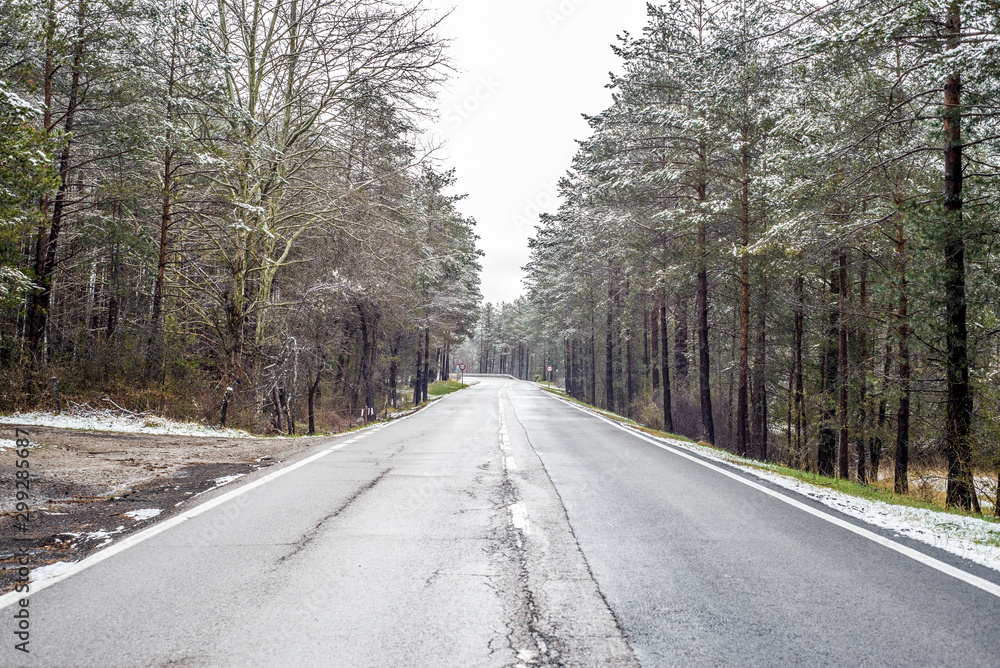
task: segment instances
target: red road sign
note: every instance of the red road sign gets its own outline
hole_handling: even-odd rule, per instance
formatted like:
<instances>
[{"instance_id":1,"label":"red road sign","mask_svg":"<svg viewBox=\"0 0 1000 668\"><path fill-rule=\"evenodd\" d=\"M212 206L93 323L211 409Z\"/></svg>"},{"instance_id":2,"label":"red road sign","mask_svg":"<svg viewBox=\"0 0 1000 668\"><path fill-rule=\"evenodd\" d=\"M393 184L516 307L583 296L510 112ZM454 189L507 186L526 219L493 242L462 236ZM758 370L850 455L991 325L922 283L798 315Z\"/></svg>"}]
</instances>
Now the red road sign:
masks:
<instances>
[{"instance_id":1,"label":"red road sign","mask_svg":"<svg viewBox=\"0 0 1000 668\"><path fill-rule=\"evenodd\" d=\"M465 370L466 366L464 363L463 364L459 364L459 369L463 371Z\"/></svg>"},{"instance_id":2,"label":"red road sign","mask_svg":"<svg viewBox=\"0 0 1000 668\"><path fill-rule=\"evenodd\" d=\"M549 364L546 368L547 372L551 372L550 373L554 370L554 367L550 365Z\"/></svg>"}]
</instances>

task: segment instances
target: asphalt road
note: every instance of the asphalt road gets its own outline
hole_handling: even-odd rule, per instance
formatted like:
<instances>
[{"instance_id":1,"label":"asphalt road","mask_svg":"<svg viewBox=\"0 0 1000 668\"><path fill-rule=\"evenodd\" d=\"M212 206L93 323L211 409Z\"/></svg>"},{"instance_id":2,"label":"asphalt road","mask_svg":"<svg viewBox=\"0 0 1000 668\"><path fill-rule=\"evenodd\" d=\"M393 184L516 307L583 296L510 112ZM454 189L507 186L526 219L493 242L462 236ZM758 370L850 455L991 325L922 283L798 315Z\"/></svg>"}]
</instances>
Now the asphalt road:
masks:
<instances>
[{"instance_id":1,"label":"asphalt road","mask_svg":"<svg viewBox=\"0 0 1000 668\"><path fill-rule=\"evenodd\" d=\"M30 596L30 655L14 651L17 604L0 610L0 666L267 666L752 665L996 665L1000 654L1000 598L685 457L655 445L523 383L489 378L401 421L337 439L221 492L190 512L122 543L105 557ZM920 550L966 569L976 570L929 548Z\"/></svg>"}]
</instances>

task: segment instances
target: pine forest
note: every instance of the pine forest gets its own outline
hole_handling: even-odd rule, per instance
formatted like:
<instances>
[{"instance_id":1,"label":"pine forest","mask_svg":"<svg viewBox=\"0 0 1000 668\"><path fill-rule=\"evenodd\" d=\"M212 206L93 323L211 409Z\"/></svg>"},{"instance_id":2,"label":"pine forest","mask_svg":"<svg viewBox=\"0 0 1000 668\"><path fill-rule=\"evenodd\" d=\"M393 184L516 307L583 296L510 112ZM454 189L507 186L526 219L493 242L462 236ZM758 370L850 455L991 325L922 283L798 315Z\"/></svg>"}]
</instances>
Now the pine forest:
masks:
<instances>
[{"instance_id":1,"label":"pine forest","mask_svg":"<svg viewBox=\"0 0 1000 668\"><path fill-rule=\"evenodd\" d=\"M366 0L2 0L0 8L0 400L6 410L32 405L49 392L50 378L67 399L101 394L114 405L266 431L315 432L375 418L402 401L426 398L428 376L447 374L450 347L471 332L480 296L474 221L457 212L454 172L440 165L419 124L451 66L435 28L439 19L421 7Z\"/></svg>"},{"instance_id":2,"label":"pine forest","mask_svg":"<svg viewBox=\"0 0 1000 668\"><path fill-rule=\"evenodd\" d=\"M1000 191L1000 4L992 0L783 2L676 0L650 9L642 35L623 35L616 47L623 73L612 78L613 105L589 119L591 130L559 185L562 202L556 214L544 215L532 239L525 296L513 304L487 305L474 344L484 369L543 378L542 365L554 365L571 396L652 426L751 457L867 484L884 478L897 493L909 492L913 469L941 471L949 505L979 512L974 475L997 476L1000 466L1000 292L998 284Z\"/></svg>"},{"instance_id":3,"label":"pine forest","mask_svg":"<svg viewBox=\"0 0 1000 668\"><path fill-rule=\"evenodd\" d=\"M245 428L260 433L336 430L427 399L429 381L446 380L461 360L473 371L537 380L552 379L573 397L655 428L792 468L911 493L915 472L940 471L948 505L978 513L977 475L997 482L1000 469L1000 6L996 0L723 0L676 0L649 7L641 34L622 33L613 48L621 68L609 81L612 103L594 116L559 184L559 207L535 220L522 297L510 303L482 303L475 220L460 211L459 175L439 160L424 123L453 68L435 13L418 3L348 0L0 0L0 410L30 408L59 395Z\"/></svg>"}]
</instances>

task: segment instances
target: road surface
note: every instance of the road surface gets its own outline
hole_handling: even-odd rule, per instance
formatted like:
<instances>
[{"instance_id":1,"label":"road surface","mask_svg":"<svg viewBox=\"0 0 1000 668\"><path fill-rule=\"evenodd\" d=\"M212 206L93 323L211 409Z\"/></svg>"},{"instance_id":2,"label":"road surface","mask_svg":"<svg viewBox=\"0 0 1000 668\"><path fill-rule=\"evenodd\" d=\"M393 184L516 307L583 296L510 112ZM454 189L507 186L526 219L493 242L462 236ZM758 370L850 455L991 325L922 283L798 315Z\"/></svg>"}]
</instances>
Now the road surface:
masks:
<instances>
[{"instance_id":1,"label":"road surface","mask_svg":"<svg viewBox=\"0 0 1000 668\"><path fill-rule=\"evenodd\" d=\"M833 513L787 503L790 493L746 485L742 476L707 466L696 456L658 445L541 391L529 383L490 378L397 422L331 440L293 460L226 488L188 512L122 542L104 558L30 595L30 655L14 650L17 603L4 608L2 666L510 666L514 665L645 666L756 665L995 666L1000 655L1000 597L828 520ZM997 584L998 576L925 547L909 547Z\"/></svg>"}]
</instances>

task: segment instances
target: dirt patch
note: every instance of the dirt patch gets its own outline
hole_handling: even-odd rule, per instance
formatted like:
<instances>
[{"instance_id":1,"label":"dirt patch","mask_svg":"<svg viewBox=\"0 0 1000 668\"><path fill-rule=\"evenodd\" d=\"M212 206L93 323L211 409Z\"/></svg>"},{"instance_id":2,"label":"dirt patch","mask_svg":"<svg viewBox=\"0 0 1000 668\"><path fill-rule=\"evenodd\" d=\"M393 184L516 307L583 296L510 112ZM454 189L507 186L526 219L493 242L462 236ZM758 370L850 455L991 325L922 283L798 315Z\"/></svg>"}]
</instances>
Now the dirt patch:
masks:
<instances>
[{"instance_id":1,"label":"dirt patch","mask_svg":"<svg viewBox=\"0 0 1000 668\"><path fill-rule=\"evenodd\" d=\"M285 439L197 437L71 430L31 426L19 426L30 434L30 481L31 513L26 532L18 526L15 504L15 463L18 457L12 448L0 450L0 594L12 590L18 575L18 558L27 548L31 569L58 562L75 562L112 541L186 509L195 496L232 481L242 475L279 462L327 437ZM15 425L0 425L0 439L15 439Z\"/></svg>"}]
</instances>

